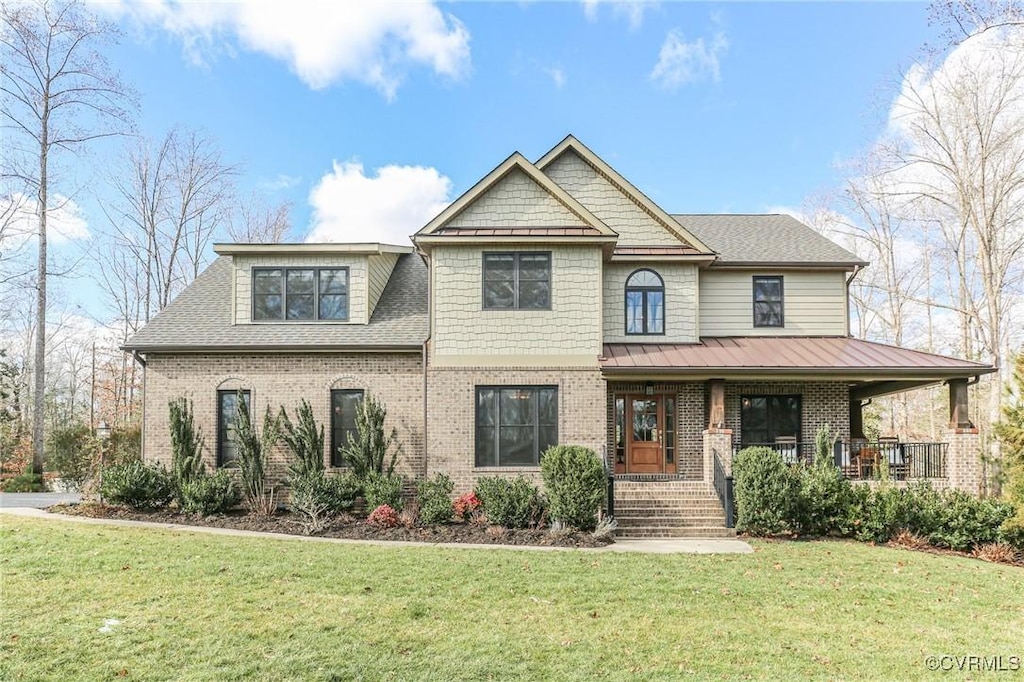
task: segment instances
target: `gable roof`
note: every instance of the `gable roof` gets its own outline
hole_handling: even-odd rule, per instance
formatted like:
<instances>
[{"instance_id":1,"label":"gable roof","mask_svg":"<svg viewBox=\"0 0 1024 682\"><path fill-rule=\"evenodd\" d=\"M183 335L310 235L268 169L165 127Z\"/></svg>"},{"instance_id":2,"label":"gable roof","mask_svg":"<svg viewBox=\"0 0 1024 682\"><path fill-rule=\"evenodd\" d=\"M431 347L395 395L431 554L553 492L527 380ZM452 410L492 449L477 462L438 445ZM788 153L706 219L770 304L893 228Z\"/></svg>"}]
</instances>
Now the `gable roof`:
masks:
<instances>
[{"instance_id":1,"label":"gable roof","mask_svg":"<svg viewBox=\"0 0 1024 682\"><path fill-rule=\"evenodd\" d=\"M573 151L589 165L602 175L669 232L702 254L711 254L712 250L699 236L689 231L602 159L570 134L538 160L535 165L542 171L568 151Z\"/></svg>"},{"instance_id":2,"label":"gable roof","mask_svg":"<svg viewBox=\"0 0 1024 682\"><path fill-rule=\"evenodd\" d=\"M413 236L414 241L419 237L438 233L444 226L512 172L518 170L522 172L535 183L589 226L602 235L615 236L615 232L593 214L563 189L542 173L519 152L515 152L439 214Z\"/></svg>"},{"instance_id":3,"label":"gable roof","mask_svg":"<svg viewBox=\"0 0 1024 682\"><path fill-rule=\"evenodd\" d=\"M869 265L861 258L828 239L803 223L786 214L673 214L673 218L698 236L720 255L713 265L751 266L853 267Z\"/></svg>"},{"instance_id":4,"label":"gable roof","mask_svg":"<svg viewBox=\"0 0 1024 682\"><path fill-rule=\"evenodd\" d=\"M143 352L175 351L242 352L302 350L328 351L419 350L427 336L427 270L420 257L415 254L399 255L394 269L368 324L231 324L233 264L230 256L220 256L169 305L124 344L123 349Z\"/></svg>"}]
</instances>

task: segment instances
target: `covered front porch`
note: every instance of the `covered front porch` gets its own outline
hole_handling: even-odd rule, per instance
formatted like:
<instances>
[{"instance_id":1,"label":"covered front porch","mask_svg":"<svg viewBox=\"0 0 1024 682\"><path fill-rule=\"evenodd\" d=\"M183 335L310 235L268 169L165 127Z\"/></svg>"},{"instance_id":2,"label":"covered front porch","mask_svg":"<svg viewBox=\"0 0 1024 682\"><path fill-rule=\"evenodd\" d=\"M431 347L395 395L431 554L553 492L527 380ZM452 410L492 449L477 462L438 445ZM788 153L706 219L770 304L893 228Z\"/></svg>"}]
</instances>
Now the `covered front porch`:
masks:
<instances>
[{"instance_id":1,"label":"covered front porch","mask_svg":"<svg viewBox=\"0 0 1024 682\"><path fill-rule=\"evenodd\" d=\"M607 385L608 415L608 468L618 480L678 480L709 484L730 475L733 454L745 446L764 445L777 450L787 462L811 462L814 456L814 437L821 425L828 425L834 440L830 455L843 474L853 480L931 480L938 487L956 487L976 494L980 484L978 432L968 417L968 384L993 368L977 363L842 337L779 337L773 338L705 338L698 344L606 344L602 366ZM863 430L863 408L872 398L943 383L949 390L949 424L939 440L924 440L893 435L869 440Z\"/></svg>"}]
</instances>

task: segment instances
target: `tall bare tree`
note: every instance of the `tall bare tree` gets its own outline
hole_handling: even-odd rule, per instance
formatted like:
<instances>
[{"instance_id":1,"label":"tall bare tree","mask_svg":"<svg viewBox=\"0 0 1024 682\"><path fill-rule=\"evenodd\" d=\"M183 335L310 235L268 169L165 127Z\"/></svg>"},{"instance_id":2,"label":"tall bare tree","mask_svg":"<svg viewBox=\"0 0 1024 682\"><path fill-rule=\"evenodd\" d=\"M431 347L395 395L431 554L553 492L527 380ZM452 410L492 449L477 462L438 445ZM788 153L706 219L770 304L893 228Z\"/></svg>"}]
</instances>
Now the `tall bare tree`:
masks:
<instances>
[{"instance_id":1,"label":"tall bare tree","mask_svg":"<svg viewBox=\"0 0 1024 682\"><path fill-rule=\"evenodd\" d=\"M77 0L35 0L31 2L0 2L0 95L0 110L4 125L6 178L16 178L31 189L37 205L38 225L37 291L36 302L37 330L34 355L33 436L33 472L42 473L44 453L44 434L47 280L47 219L58 158L95 140L124 132L129 124L130 92L112 71L100 49L117 36L115 26L98 20Z\"/></svg>"}]
</instances>

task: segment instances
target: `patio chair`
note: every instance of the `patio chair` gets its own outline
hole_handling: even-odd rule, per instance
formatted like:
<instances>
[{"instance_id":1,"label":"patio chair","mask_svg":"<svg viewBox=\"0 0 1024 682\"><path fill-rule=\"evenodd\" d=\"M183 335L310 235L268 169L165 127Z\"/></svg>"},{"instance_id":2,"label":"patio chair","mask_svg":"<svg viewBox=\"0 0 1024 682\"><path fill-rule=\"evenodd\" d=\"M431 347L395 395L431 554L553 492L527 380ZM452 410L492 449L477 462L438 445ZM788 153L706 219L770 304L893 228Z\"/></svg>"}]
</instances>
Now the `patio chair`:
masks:
<instances>
[{"instance_id":1,"label":"patio chair","mask_svg":"<svg viewBox=\"0 0 1024 682\"><path fill-rule=\"evenodd\" d=\"M903 446L900 443L898 436L885 436L878 439L881 458L887 462L891 477L895 480L904 480L908 477L909 469L908 464L906 460Z\"/></svg>"},{"instance_id":2,"label":"patio chair","mask_svg":"<svg viewBox=\"0 0 1024 682\"><path fill-rule=\"evenodd\" d=\"M780 454L784 462L788 464L795 464L799 459L799 448L796 436L778 436L775 440L775 448Z\"/></svg>"}]
</instances>

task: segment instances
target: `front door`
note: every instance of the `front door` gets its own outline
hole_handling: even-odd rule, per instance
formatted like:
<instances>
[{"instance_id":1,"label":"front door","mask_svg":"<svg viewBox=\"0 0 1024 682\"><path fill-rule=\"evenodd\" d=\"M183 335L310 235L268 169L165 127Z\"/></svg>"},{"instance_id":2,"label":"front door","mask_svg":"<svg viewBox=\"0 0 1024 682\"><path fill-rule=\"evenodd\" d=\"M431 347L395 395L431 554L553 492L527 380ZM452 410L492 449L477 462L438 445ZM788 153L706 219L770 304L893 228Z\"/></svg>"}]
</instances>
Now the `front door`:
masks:
<instances>
[{"instance_id":1,"label":"front door","mask_svg":"<svg viewBox=\"0 0 1024 682\"><path fill-rule=\"evenodd\" d=\"M627 412L626 419L626 428L627 473L645 474L664 473L663 441L664 437L663 400L662 396L632 396L626 399Z\"/></svg>"}]
</instances>

